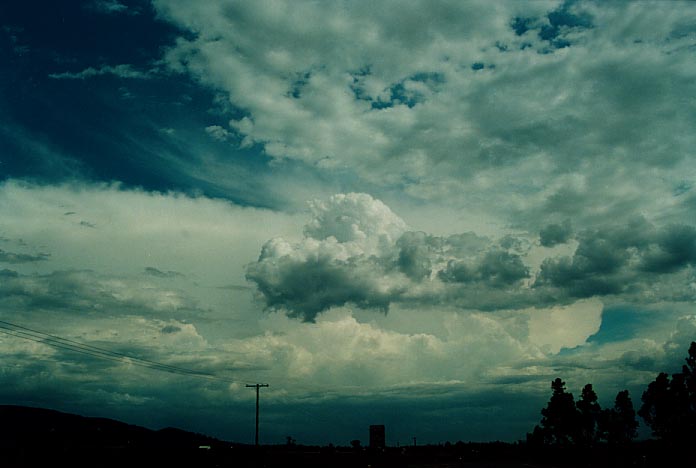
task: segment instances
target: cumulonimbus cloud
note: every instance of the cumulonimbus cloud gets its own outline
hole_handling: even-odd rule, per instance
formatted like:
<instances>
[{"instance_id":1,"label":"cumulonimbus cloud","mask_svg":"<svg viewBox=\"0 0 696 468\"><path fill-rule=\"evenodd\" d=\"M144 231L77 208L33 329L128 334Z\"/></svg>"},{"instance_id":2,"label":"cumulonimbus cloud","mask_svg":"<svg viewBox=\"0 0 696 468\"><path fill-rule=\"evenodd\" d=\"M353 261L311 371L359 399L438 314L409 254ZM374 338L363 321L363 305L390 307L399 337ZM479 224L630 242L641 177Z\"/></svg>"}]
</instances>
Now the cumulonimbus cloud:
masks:
<instances>
[{"instance_id":1,"label":"cumulonimbus cloud","mask_svg":"<svg viewBox=\"0 0 696 468\"><path fill-rule=\"evenodd\" d=\"M303 239L295 244L279 237L265 243L257 261L247 265L246 278L255 283L267 307L285 310L289 315L312 321L324 310L347 304L386 311L391 303L427 303L483 310L516 309L538 305L566 304L582 298L616 296L628 301L684 298L694 294L688 286L664 288L668 282L680 281L696 261L696 228L686 225L656 226L644 218L636 218L630 224L583 230L576 236L577 246L573 254L544 257L537 271L532 270L531 262L521 245L531 246L531 242L513 242L514 236L492 239L467 233L442 237L408 230L405 223L384 204L366 194L338 194L325 201L312 201L313 217L305 227ZM567 223L559 227L547 228L547 244L557 244L570 235Z\"/></svg>"}]
</instances>

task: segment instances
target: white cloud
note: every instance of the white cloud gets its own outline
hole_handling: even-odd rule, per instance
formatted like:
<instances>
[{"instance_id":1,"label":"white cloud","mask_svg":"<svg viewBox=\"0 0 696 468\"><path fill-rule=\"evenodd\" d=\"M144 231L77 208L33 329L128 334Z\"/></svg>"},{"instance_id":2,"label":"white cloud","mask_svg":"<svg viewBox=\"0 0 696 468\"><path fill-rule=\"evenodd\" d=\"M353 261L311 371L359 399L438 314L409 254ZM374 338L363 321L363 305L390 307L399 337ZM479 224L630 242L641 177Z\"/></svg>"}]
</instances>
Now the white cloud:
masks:
<instances>
[{"instance_id":1,"label":"white cloud","mask_svg":"<svg viewBox=\"0 0 696 468\"><path fill-rule=\"evenodd\" d=\"M323 240L333 236L339 243L348 243L353 242L361 244L366 248L365 253L370 254L380 247L380 244L386 245L392 243L402 235L406 228L405 223L379 200L374 199L366 194L350 193L331 196L327 201L315 200L310 203L313 217L305 227L304 231L306 236L319 240ZM366 246L372 241L376 241L377 245Z\"/></svg>"},{"instance_id":2,"label":"white cloud","mask_svg":"<svg viewBox=\"0 0 696 468\"><path fill-rule=\"evenodd\" d=\"M264 323L267 330L265 335L246 340L242 345L250 357L255 356L262 363L272 369L269 374L276 380L286 381L308 390L313 386L339 392L350 392L357 387L365 389L412 386L427 382L466 382L472 389L480 385L491 368L532 358L541 358L542 354L536 347L511 335L495 318L486 315L433 310L429 320L438 324L441 331L436 333L421 332L407 333L394 331L375 323L364 323L356 320L349 309L337 308L310 325L295 321L273 313Z\"/></svg>"},{"instance_id":3,"label":"white cloud","mask_svg":"<svg viewBox=\"0 0 696 468\"><path fill-rule=\"evenodd\" d=\"M143 79L148 77L150 72L148 71L140 71L135 69L129 64L121 64L113 66L109 65L104 65L98 68L90 67L78 72L70 72L52 73L48 75L50 78L57 79L78 79L82 80L96 76L113 75L120 78L133 79Z\"/></svg>"},{"instance_id":4,"label":"white cloud","mask_svg":"<svg viewBox=\"0 0 696 468\"><path fill-rule=\"evenodd\" d=\"M383 188L400 187L411 195L466 209L471 219L504 224L511 222L536 232L544 225L562 222L572 216L575 227L642 212L653 217L684 202L671 196L678 180L693 172L688 163L693 115L682 96L693 94L693 62L687 50L691 35L685 26L696 13L687 3L678 3L668 12L642 4L599 4L584 2L564 6L556 2L471 2L450 4L369 2L334 3L294 2L291 8L269 2L188 2L161 0L154 3L162 17L196 33L195 39L181 39L165 55L168 65L226 93L230 102L248 114L229 123L249 144L258 143L276 160L300 160L330 173L348 168L370 183ZM529 19L528 31L518 36L512 25L516 18ZM558 36L547 40L541 36L544 26ZM551 25L548 14L556 11L560 25Z\"/></svg>"},{"instance_id":5,"label":"white cloud","mask_svg":"<svg viewBox=\"0 0 696 468\"><path fill-rule=\"evenodd\" d=\"M569 306L530 311L529 340L550 353L557 353L563 348L572 348L584 344L588 338L600 329L603 304L596 299L579 301Z\"/></svg>"},{"instance_id":6,"label":"white cloud","mask_svg":"<svg viewBox=\"0 0 696 468\"><path fill-rule=\"evenodd\" d=\"M58 265L63 269L91 269L116 273L140 272L147 267L176 271L199 278L213 284L226 284L232 279L240 282L243 265L257 256L264 239L258 236L271 230L292 239L301 226L301 218L261 209L240 207L224 201L173 193L161 193L122 189L117 185L33 185L9 180L0 186L0 209L3 221L2 231L5 238L16 240L21 239L32 246L45 246L50 258L45 265L48 270ZM230 275L230 268L239 276ZM85 228L88 223L95 229Z\"/></svg>"},{"instance_id":7,"label":"white cloud","mask_svg":"<svg viewBox=\"0 0 696 468\"><path fill-rule=\"evenodd\" d=\"M498 238L486 238L470 233L436 236L423 232L408 231L404 222L381 202L365 194L334 195L326 202L313 202L313 216L304 229L304 239L294 243L277 236L265 244L257 261L247 265L247 278L256 283L267 306L310 321L323 311L346 304L387 311L392 303L435 304L490 311L571 304L579 299L603 297L608 300L645 304L668 300L680 302L693 299L692 268L696 261L696 229L689 225L673 224L660 228L640 216L626 225L613 223L579 232L573 244L551 249L536 247L537 237L513 232ZM561 318L560 312L546 318ZM556 342L549 341L551 348L558 347Z\"/></svg>"},{"instance_id":8,"label":"white cloud","mask_svg":"<svg viewBox=\"0 0 696 468\"><path fill-rule=\"evenodd\" d=\"M226 129L220 126L216 125L206 126L205 129L206 133L214 139L218 141L224 141L229 138L230 134Z\"/></svg>"},{"instance_id":9,"label":"white cloud","mask_svg":"<svg viewBox=\"0 0 696 468\"><path fill-rule=\"evenodd\" d=\"M120 14L118 13L138 14L138 11L134 9L129 9L128 6L121 3L117 0L94 0L86 7L94 11L106 14Z\"/></svg>"},{"instance_id":10,"label":"white cloud","mask_svg":"<svg viewBox=\"0 0 696 468\"><path fill-rule=\"evenodd\" d=\"M31 309L52 315L49 304L66 306L86 301L76 309L92 314L90 307L101 307L99 314L122 313L183 319L196 317L209 339L216 340L256 333L259 313L245 279L245 265L256 259L269 230L293 240L301 230L301 218L261 209L239 207L224 201L172 193L150 193L139 190L125 190L116 185L32 185L9 180L0 186L0 234L4 239L3 250L17 254L48 255L44 261L16 264L0 263L0 269L9 268L21 276L13 280L17 286L25 289L35 283L46 301L42 307ZM150 273L154 270L171 274L156 276ZM25 313L12 307L13 312L20 316ZM4 303L7 308L13 299L7 297ZM31 294L22 301L39 297Z\"/></svg>"},{"instance_id":11,"label":"white cloud","mask_svg":"<svg viewBox=\"0 0 696 468\"><path fill-rule=\"evenodd\" d=\"M71 338L140 350L146 349L167 362L186 363L185 353L199 357L190 364L213 369L233 368L239 377L259 368L275 379L308 377L322 385L351 386L358 379L370 386L384 387L426 381L451 381L481 378L490 366L508 365L521 359L541 358L543 345L574 346L581 343L589 331L577 325L592 322L597 315L574 305L578 312L571 335L555 330L542 340L538 327L531 333L524 324L532 314L522 313L511 316L467 312L437 303L422 303L416 316L405 302L380 321L374 314L359 319L349 309L333 307L311 324L287 318L283 313L262 314L244 289L244 266L255 258L268 231L281 234L289 240L276 239L265 246L268 274L286 261L295 269L312 258L346 262L337 271L348 274L353 282L364 281L364 290L354 289L368 300L393 296L395 287L403 295L408 284L417 289L417 282L398 269L399 257L405 268L441 250L448 255L466 259L488 249L491 240L470 234L440 238L405 231L405 223L384 204L364 194L340 195L312 204L313 218L305 228L305 237L298 241L300 218L256 209L237 207L224 202L175 194L155 194L109 186L38 186L6 181L0 189L3 244L19 250L40 246L51 256L40 262L11 264L0 292L6 317L40 329L45 328ZM311 286L298 271L290 269L302 289ZM441 268L447 262L432 256L431 268ZM230 289L215 289L232 284L241 286Z\"/></svg>"},{"instance_id":12,"label":"white cloud","mask_svg":"<svg viewBox=\"0 0 696 468\"><path fill-rule=\"evenodd\" d=\"M289 407L334 402L348 396L373 402L377 393L413 407L426 396L447 400L466 397L482 404L502 387L515 390L523 406L532 398L545 399L549 380L560 372L574 388L591 381L609 397L621 386L637 390L670 360L680 359L693 324L692 316L679 321L687 307L662 316L661 333L637 328L635 338L598 344L587 339L601 329L602 304L595 299L512 310L507 284L493 281L492 271L507 271L506 257L489 258L487 254L504 248L524 262L529 249L555 253L557 248L532 247L537 237L492 239L469 233L441 237L407 230L405 223L382 202L363 194L349 194L314 202L303 237L300 217L232 205L222 201L176 194L157 194L102 185L40 186L9 181L0 186L0 242L6 251L31 254L37 250L51 254L44 261L0 264L0 306L5 320L81 342L172 365L210 373L236 382L194 379L165 373L152 380L153 371L123 362L104 361L2 335L0 347L12 365L1 375L3 396L46 399L46 387L62 406L93 404L105 409L124 401L156 413L162 406L190 400L210 408L249 404L254 396L243 387L246 381L267 381L273 384L264 398ZM312 324L288 317L284 310L264 313L244 285L245 264L256 265L258 275L280 278L278 294L314 289L305 273L310 260L326 259L324 266L349 280L328 285L342 300L324 303ZM352 307L342 294L362 281L363 287L354 289L365 302L386 298L393 302L387 315ZM451 259L463 260L475 275L450 284L437 277ZM263 247L266 256L253 263L268 232L283 235ZM502 306L483 312L475 309L480 297ZM293 277L298 289L283 289ZM624 237L621 231L612 231L612 239Z\"/></svg>"}]
</instances>

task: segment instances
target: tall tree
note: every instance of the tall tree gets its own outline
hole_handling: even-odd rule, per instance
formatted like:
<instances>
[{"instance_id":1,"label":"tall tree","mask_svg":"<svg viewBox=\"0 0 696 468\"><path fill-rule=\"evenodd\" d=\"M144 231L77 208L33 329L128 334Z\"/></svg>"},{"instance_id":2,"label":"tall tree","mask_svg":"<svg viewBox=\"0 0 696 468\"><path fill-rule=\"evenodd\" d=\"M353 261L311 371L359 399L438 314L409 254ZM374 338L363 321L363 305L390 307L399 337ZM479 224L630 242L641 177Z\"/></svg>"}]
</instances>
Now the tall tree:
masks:
<instances>
[{"instance_id":1,"label":"tall tree","mask_svg":"<svg viewBox=\"0 0 696 468\"><path fill-rule=\"evenodd\" d=\"M636 414L628 389L618 392L615 400L614 407L603 411L600 421L600 432L602 437L606 439L610 446L624 446L631 442L637 435L638 422L636 419Z\"/></svg>"},{"instance_id":2,"label":"tall tree","mask_svg":"<svg viewBox=\"0 0 696 468\"><path fill-rule=\"evenodd\" d=\"M682 368L682 374L684 374L685 384L688 395L690 410L692 414L696 414L696 342L692 342L688 351L688 356L686 359L686 364Z\"/></svg>"},{"instance_id":3,"label":"tall tree","mask_svg":"<svg viewBox=\"0 0 696 468\"><path fill-rule=\"evenodd\" d=\"M696 342L692 342L686 360L686 364L682 368L682 372L673 374L671 379L666 373L660 373L654 381L650 383L647 389L642 396L642 405L638 413L652 430L654 435L668 442L675 443L687 442L696 438Z\"/></svg>"},{"instance_id":4,"label":"tall tree","mask_svg":"<svg viewBox=\"0 0 696 468\"><path fill-rule=\"evenodd\" d=\"M582 445L589 446L593 445L598 440L598 435L597 426L601 411L601 408L598 402L598 398L591 384L586 384L582 390L580 399L577 401L576 405L578 412L578 419L577 442Z\"/></svg>"},{"instance_id":5,"label":"tall tree","mask_svg":"<svg viewBox=\"0 0 696 468\"><path fill-rule=\"evenodd\" d=\"M649 384L647 389L643 392L642 399L643 404L639 410L638 414L652 430L654 436L661 438L669 438L670 429L672 424L671 421L674 412L670 392L670 379L667 373L660 372L654 381Z\"/></svg>"},{"instance_id":6,"label":"tall tree","mask_svg":"<svg viewBox=\"0 0 696 468\"><path fill-rule=\"evenodd\" d=\"M541 411L542 415L541 426L547 436L550 443L562 446L567 446L573 444L577 439L579 418L572 393L566 392L565 383L559 377L553 381L551 385L553 393L546 407Z\"/></svg>"}]
</instances>

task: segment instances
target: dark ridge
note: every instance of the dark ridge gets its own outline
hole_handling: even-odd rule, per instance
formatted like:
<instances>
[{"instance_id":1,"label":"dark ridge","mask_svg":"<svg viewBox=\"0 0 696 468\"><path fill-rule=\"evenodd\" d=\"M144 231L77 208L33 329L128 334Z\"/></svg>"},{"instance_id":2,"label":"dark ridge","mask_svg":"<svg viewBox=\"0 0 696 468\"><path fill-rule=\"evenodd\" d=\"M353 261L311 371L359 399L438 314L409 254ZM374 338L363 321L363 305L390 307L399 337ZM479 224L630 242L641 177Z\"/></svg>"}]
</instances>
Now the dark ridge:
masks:
<instances>
[{"instance_id":1,"label":"dark ridge","mask_svg":"<svg viewBox=\"0 0 696 468\"><path fill-rule=\"evenodd\" d=\"M166 428L157 431L106 418L88 417L47 409L21 406L0 405L0 467L14 467L55 466L61 461L69 466L122 467L129 463L147 463L156 466L215 466L220 464L222 455L229 456L235 447L237 456L242 455L246 446L238 444L234 445L211 437L174 428Z\"/></svg>"}]
</instances>

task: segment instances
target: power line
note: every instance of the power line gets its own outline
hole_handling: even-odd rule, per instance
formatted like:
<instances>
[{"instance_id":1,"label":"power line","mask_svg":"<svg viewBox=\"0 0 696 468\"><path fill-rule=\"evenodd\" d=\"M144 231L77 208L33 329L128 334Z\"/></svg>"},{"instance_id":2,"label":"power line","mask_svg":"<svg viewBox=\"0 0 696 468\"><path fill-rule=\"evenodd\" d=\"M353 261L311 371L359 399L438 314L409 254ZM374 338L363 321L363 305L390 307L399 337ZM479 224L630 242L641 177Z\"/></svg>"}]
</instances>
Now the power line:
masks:
<instances>
[{"instance_id":1,"label":"power line","mask_svg":"<svg viewBox=\"0 0 696 468\"><path fill-rule=\"evenodd\" d=\"M180 375L204 378L230 383L240 383L238 382L195 370L170 365L147 359L141 358L79 342L58 336L49 334L30 328L0 320L0 333L44 344L56 348L63 349L90 356L115 362L127 363L142 367Z\"/></svg>"},{"instance_id":2,"label":"power line","mask_svg":"<svg viewBox=\"0 0 696 468\"><path fill-rule=\"evenodd\" d=\"M211 379L231 383L239 383L231 380L222 378L215 375L181 367L170 365L147 359L141 358L72 340L9 322L0 320L0 333L11 336L51 346L55 348L67 350L77 353L114 362L127 363L147 368L181 375ZM259 387L269 387L269 384L246 384L246 387L256 387L256 419L255 446L259 446Z\"/></svg>"},{"instance_id":3,"label":"power line","mask_svg":"<svg viewBox=\"0 0 696 468\"><path fill-rule=\"evenodd\" d=\"M137 358L132 356L98 347L81 343L14 324L8 322L0 321L0 329L11 331L12 336L23 338L41 343L50 345L58 348L71 350L79 353L114 361L123 362L127 360L132 363L162 370L168 370L179 373L184 372L187 374L196 374L207 375L203 373L156 362L141 358Z\"/></svg>"},{"instance_id":4,"label":"power line","mask_svg":"<svg viewBox=\"0 0 696 468\"><path fill-rule=\"evenodd\" d=\"M203 377L209 377L209 375L183 369L170 368L173 366L152 364L148 363L138 362L137 358L125 355L121 356L112 356L106 353L95 352L78 346L65 344L59 341L55 341L50 339L32 335L23 331L10 329L0 326L0 333L32 341L51 346L55 348L68 350L77 353L108 360L113 362L126 363L182 375L193 375Z\"/></svg>"}]
</instances>

